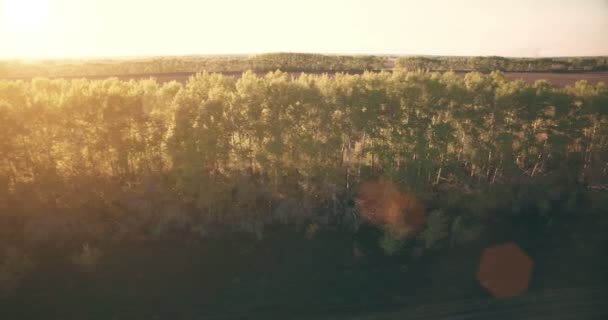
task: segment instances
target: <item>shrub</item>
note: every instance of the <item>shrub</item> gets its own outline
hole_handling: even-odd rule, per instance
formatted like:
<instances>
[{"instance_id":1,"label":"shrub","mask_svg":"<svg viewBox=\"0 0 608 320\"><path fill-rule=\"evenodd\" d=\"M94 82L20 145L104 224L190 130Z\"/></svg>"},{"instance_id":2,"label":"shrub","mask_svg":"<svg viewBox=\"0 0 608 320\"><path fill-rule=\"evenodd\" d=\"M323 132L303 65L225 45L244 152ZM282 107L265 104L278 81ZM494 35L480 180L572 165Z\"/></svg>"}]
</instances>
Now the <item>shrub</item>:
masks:
<instances>
[{"instance_id":1,"label":"shrub","mask_svg":"<svg viewBox=\"0 0 608 320\"><path fill-rule=\"evenodd\" d=\"M390 256L396 255L404 251L409 242L409 238L401 233L394 229L389 227L385 231L379 241L380 246L384 252L386 254Z\"/></svg>"},{"instance_id":2,"label":"shrub","mask_svg":"<svg viewBox=\"0 0 608 320\"><path fill-rule=\"evenodd\" d=\"M424 241L424 245L426 249L437 250L441 248L445 239L448 237L449 231L449 226L448 217L440 210L434 210L429 214L427 222L427 227L422 233L422 237Z\"/></svg>"}]
</instances>

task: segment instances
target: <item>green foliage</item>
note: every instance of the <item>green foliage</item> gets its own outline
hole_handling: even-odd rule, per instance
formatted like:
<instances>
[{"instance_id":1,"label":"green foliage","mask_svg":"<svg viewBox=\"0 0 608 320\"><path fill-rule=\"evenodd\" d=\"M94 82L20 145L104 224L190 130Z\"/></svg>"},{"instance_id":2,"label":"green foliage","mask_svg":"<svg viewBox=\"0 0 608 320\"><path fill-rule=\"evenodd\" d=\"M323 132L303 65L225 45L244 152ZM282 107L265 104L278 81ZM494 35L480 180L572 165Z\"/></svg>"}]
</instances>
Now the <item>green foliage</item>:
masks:
<instances>
[{"instance_id":1,"label":"green foliage","mask_svg":"<svg viewBox=\"0 0 608 320\"><path fill-rule=\"evenodd\" d=\"M383 233L379 241L379 245L385 254L390 256L397 255L401 253L405 250L412 240L408 237L402 233L396 232L390 228L386 228Z\"/></svg>"},{"instance_id":2,"label":"green foliage","mask_svg":"<svg viewBox=\"0 0 608 320\"><path fill-rule=\"evenodd\" d=\"M422 195L444 192L467 194L504 185L515 185L552 175L569 177L577 183L585 179L593 188L607 184L608 117L603 104L608 100L608 87L580 82L573 87L556 88L542 81L533 85L508 80L498 72L488 75L472 73L460 79L453 74L410 72L291 76L284 72L273 72L261 77L250 71L238 78L206 73L198 74L185 85L170 83L161 85L151 80L126 82L114 79L100 81L35 79L31 81L0 81L0 216L19 215L21 223L13 223L11 234L24 234L25 240L41 243L93 242L103 239L141 241L174 237L195 238L228 232L245 233L260 239L269 225L304 225L314 220L329 224L354 224L352 198L359 183L382 177L404 184ZM504 197L495 196L468 208L477 221L489 218L497 207L509 207ZM466 242L478 234L477 226L455 218L451 233L455 243ZM431 218L427 245L433 247L443 239L443 218L436 212ZM555 196L541 203L541 211L551 214ZM575 207L577 198L573 197L563 205ZM388 251L395 247L386 239Z\"/></svg>"},{"instance_id":3,"label":"green foliage","mask_svg":"<svg viewBox=\"0 0 608 320\"><path fill-rule=\"evenodd\" d=\"M448 218L443 211L439 210L434 210L428 214L427 225L421 236L424 241L425 248L428 249L437 250L441 249L443 243L449 235L450 227Z\"/></svg>"}]
</instances>

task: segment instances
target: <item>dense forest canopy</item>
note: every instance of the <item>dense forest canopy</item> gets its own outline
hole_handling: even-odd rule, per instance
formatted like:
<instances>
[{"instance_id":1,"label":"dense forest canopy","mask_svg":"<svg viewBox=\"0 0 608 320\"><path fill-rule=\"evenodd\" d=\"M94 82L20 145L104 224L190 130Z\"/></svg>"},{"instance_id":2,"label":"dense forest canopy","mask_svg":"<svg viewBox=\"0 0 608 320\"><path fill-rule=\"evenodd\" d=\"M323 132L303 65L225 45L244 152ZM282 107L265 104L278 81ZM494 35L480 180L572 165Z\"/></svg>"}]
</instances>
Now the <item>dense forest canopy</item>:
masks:
<instances>
[{"instance_id":1,"label":"dense forest canopy","mask_svg":"<svg viewBox=\"0 0 608 320\"><path fill-rule=\"evenodd\" d=\"M29 258L43 248L63 248L68 252L82 252L85 267L100 247L107 251L118 244L167 240L191 241L237 234L262 240L270 226L283 226L313 237L318 228L343 228L355 234L361 225L373 224L385 233L379 244L387 254L402 254L406 247L419 254L468 243L501 223L534 218L537 235L561 237L559 226L573 226L573 219L591 219L593 228L605 226L608 197L600 192L608 183L608 85L582 82L560 89L542 80L532 85L506 79L499 71L488 75L472 72L461 78L453 73L407 72L292 76L280 71L261 76L249 71L238 78L206 73L196 75L185 85L173 82L162 85L152 80L128 81L53 80L38 78L31 81L0 81L0 204L0 238L3 247L17 247L25 254L10 254L12 264L3 266L3 290L10 291L29 268ZM387 201L372 200L388 192Z\"/></svg>"},{"instance_id":2,"label":"dense forest canopy","mask_svg":"<svg viewBox=\"0 0 608 320\"><path fill-rule=\"evenodd\" d=\"M112 190L121 190L120 197L152 192L162 184L162 197L145 195L143 200L168 201L152 206L158 210L169 204L195 211L180 213L242 226L267 222L279 218L266 211L249 212L243 217L227 218L255 205L254 192L238 191L245 187L262 192L261 184L267 197L293 197L301 202L302 213L292 219L309 219L314 206L335 194L349 191L363 181L380 177L405 183L409 188L423 192L442 187L463 190L483 190L491 185L533 179L562 171L593 184L606 183L608 89L603 82L594 87L581 81L576 86L558 89L541 80L531 87L520 81L508 81L499 72L486 76L474 72L461 79L453 74L409 73L322 76L306 75L293 77L286 73L276 72L263 77L248 73L237 79L216 74L199 74L184 85L173 83L161 85L153 81L104 81L36 79L30 82L0 81L0 128L3 139L0 145L0 193L3 205L13 204L12 212L23 211L22 218L35 206L50 206L60 215L71 210L82 212L82 206L96 205L125 218L130 215L123 211L140 210L114 207L119 200Z\"/></svg>"}]
</instances>

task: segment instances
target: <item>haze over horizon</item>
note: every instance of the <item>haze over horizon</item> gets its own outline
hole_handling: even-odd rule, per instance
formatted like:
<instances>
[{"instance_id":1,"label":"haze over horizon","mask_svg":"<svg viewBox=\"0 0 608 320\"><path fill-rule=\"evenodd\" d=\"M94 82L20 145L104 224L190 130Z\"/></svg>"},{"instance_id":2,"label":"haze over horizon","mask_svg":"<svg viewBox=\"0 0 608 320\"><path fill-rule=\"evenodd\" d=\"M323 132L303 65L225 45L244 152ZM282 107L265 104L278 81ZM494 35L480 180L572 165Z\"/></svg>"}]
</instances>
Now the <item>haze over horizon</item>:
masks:
<instances>
[{"instance_id":1,"label":"haze over horizon","mask_svg":"<svg viewBox=\"0 0 608 320\"><path fill-rule=\"evenodd\" d=\"M588 56L608 55L608 0L528 1L524 0L500 1L467 0L459 1L436 0L420 1L375 0L332 0L286 1L270 0L250 1L242 0L202 1L177 0L152 2L140 0L94 0L88 1L66 0L0 0L0 58L57 58L227 54L251 54L267 52L300 52L342 54L408 54L465 56L470 55L492 55L517 57Z\"/></svg>"}]
</instances>

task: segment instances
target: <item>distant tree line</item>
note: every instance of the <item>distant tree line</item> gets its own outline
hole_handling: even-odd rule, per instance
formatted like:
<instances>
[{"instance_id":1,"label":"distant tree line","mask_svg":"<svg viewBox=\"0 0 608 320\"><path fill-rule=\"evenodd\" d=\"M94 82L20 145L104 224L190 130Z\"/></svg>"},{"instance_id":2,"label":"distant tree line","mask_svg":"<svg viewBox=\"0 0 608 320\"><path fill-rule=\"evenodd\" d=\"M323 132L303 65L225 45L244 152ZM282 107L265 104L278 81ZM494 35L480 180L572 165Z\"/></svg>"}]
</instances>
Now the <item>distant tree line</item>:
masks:
<instances>
[{"instance_id":1,"label":"distant tree line","mask_svg":"<svg viewBox=\"0 0 608 320\"><path fill-rule=\"evenodd\" d=\"M147 74L189 72L213 72L236 73L250 70L258 72L266 72L280 70L288 72L358 72L378 70L384 68L384 58L376 56L357 56L290 53L271 53L251 56L184 57L167 57L132 59L100 60L50 61L31 62L9 61L0 61L0 77L33 77L37 76L48 77L93 76L115 76L129 74Z\"/></svg>"},{"instance_id":2,"label":"distant tree line","mask_svg":"<svg viewBox=\"0 0 608 320\"><path fill-rule=\"evenodd\" d=\"M152 74L194 72L241 73L246 71L265 72L280 70L286 72L333 73L339 72L360 73L366 71L380 71L386 69L387 60L384 56L361 55L332 55L293 53L271 53L249 56L154 57L150 58L83 60L55 60L28 62L16 60L12 61L0 61L0 78L66 77L93 76L116 76L134 74ZM604 71L608 70L608 57L538 58L471 57L437 57L414 56L397 58L394 69L414 71L419 70L442 71L473 71L488 72L492 71L549 72Z\"/></svg>"},{"instance_id":3,"label":"distant tree line","mask_svg":"<svg viewBox=\"0 0 608 320\"><path fill-rule=\"evenodd\" d=\"M557 72L580 71L608 71L608 57L604 56L596 57L547 58L508 58L495 56L463 57L435 57L413 56L411 57L400 57L396 62L396 68L414 71L419 70L444 71L456 70L469 71L481 71L485 72L494 71L527 72Z\"/></svg>"}]
</instances>

